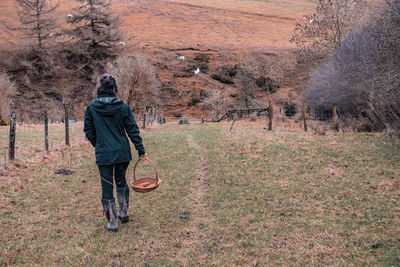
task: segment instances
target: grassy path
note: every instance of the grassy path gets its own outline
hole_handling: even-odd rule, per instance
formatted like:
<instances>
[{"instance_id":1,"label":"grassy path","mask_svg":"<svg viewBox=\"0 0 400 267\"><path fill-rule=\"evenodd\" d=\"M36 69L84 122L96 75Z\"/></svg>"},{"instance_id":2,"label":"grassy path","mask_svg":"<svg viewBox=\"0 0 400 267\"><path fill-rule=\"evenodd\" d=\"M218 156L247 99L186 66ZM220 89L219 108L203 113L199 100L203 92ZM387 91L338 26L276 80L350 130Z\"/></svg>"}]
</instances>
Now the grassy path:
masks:
<instances>
[{"instance_id":1,"label":"grassy path","mask_svg":"<svg viewBox=\"0 0 400 267\"><path fill-rule=\"evenodd\" d=\"M59 156L28 170L21 170L19 176L20 184L13 178L0 179L0 223L3 227L0 239L0 265L40 265L151 266L242 265L376 265L387 266L400 265L400 144L375 135L365 134L348 134L321 136L302 133L271 133L254 124L237 123L234 133L228 134L229 125L221 124L212 125L166 126L143 133L147 154L156 162L162 181L162 186L151 194L132 194L130 208L132 221L120 227L118 233L112 234L105 231L100 201L100 182L91 147L87 143L72 150L72 165ZM76 171L72 177L53 173L61 167ZM150 165L140 165L138 176L152 171ZM127 174L131 180L133 163Z\"/></svg>"},{"instance_id":2,"label":"grassy path","mask_svg":"<svg viewBox=\"0 0 400 267\"><path fill-rule=\"evenodd\" d=\"M186 266L196 263L203 265L209 263L210 256L209 253L205 253L204 248L199 250L199 247L205 247L201 245L210 242L212 236L211 227L215 223L210 215L209 210L210 205L205 197L206 193L207 173L208 165L205 151L195 142L192 135L188 135L187 140L189 145L199 157L199 164L197 172L193 178L194 178L191 182L190 194L188 196L185 202L189 204L188 208L189 210L187 216L191 216L191 222L185 229L187 236L183 241L182 249L178 252L178 259L181 259L182 264Z\"/></svg>"}]
</instances>

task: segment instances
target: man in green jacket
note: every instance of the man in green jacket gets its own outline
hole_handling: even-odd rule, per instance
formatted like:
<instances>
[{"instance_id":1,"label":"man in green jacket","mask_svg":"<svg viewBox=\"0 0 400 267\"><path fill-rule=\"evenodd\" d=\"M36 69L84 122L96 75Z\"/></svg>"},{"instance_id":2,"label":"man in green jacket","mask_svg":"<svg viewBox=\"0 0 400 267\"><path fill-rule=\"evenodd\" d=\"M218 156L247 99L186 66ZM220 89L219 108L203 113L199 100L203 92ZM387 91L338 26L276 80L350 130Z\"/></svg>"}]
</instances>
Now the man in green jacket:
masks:
<instances>
[{"instance_id":1,"label":"man in green jacket","mask_svg":"<svg viewBox=\"0 0 400 267\"><path fill-rule=\"evenodd\" d=\"M95 148L96 162L100 171L102 190L102 203L103 209L108 221L106 228L114 232L118 230L118 223L116 214L115 201L113 194L113 176L115 176L117 196L119 204L119 213L118 217L123 224L129 221L128 209L129 205L129 189L125 177L127 168L132 158L128 135L138 152L139 156L143 160L147 158L138 127L136 123L135 119L129 106L121 100L116 97L118 90L115 78L108 74L103 74L100 78L97 88L97 99L92 102L86 109L84 121L84 131L87 138Z\"/></svg>"}]
</instances>

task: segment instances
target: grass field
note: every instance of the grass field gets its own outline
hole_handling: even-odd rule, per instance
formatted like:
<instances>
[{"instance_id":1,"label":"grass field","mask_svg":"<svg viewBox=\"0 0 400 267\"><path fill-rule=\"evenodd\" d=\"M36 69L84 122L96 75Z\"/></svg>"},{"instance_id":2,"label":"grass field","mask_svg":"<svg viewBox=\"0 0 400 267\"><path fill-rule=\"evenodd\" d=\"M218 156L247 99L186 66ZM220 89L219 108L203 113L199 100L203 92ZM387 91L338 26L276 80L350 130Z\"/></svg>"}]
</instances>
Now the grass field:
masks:
<instances>
[{"instance_id":1,"label":"grass field","mask_svg":"<svg viewBox=\"0 0 400 267\"><path fill-rule=\"evenodd\" d=\"M17 162L23 165L29 163L34 163L38 157L49 156L44 154L45 150L45 146L44 125L32 125L30 126L16 127L16 158ZM65 140L65 131L64 124L51 124L49 127L49 149L54 152L57 148L59 150L64 149L68 150L68 148L64 146ZM5 159L4 155L8 153L9 139L9 127L0 127L0 167L4 164ZM82 125L72 124L70 127L70 137L75 143L82 142L84 138L82 130Z\"/></svg>"},{"instance_id":2,"label":"grass field","mask_svg":"<svg viewBox=\"0 0 400 267\"><path fill-rule=\"evenodd\" d=\"M309 133L267 132L259 125L242 122L237 124L233 133L228 134L229 124L177 126L173 125L164 126L142 133L149 157L157 163L163 185L150 194L131 194L130 208L132 221L121 226L118 233L107 233L100 203L100 182L97 168L94 162L93 150L87 143L71 148L72 162L67 162L61 155L52 157L42 164L18 171L19 184L14 177L0 177L0 222L3 227L0 239L0 265L174 266L215 265L221 266L312 265L364 265L399 266L400 260L400 143L374 134L331 134L320 136ZM53 174L58 168L67 168L76 171L72 176ZM140 173L151 172L151 168L142 168ZM83 136L77 135L72 139L80 142ZM133 163L127 172L131 180Z\"/></svg>"}]
</instances>

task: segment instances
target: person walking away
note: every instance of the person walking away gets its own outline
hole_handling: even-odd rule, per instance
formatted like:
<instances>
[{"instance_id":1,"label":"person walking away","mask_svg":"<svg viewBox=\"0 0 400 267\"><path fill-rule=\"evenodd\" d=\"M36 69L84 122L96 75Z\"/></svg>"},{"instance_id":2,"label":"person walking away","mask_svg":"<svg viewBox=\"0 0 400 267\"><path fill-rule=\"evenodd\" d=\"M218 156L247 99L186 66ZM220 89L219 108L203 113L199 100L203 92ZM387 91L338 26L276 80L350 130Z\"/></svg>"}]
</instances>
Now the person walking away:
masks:
<instances>
[{"instance_id":1,"label":"person walking away","mask_svg":"<svg viewBox=\"0 0 400 267\"><path fill-rule=\"evenodd\" d=\"M95 148L96 163L100 172L102 192L102 196L101 200L104 213L108 221L106 227L108 230L116 232L118 229L118 223L113 189L114 179L116 184L116 191L119 207L119 212L118 217L123 224L129 221L128 209L129 207L129 188L126 181L126 171L132 158L128 135L139 154L139 158L143 160L147 159L140 132L134 117L130 108L126 103L116 97L118 90L117 84L115 78L106 73L100 76L97 88L97 99L86 107L84 122L84 132L86 137Z\"/></svg>"}]
</instances>

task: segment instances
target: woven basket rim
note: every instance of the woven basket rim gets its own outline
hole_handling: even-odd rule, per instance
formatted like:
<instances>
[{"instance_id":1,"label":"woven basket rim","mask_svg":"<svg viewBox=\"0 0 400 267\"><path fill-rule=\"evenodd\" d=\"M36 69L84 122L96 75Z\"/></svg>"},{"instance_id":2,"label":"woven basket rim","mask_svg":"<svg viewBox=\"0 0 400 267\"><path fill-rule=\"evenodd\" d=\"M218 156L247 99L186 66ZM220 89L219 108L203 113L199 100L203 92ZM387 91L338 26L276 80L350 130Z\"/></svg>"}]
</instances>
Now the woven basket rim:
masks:
<instances>
[{"instance_id":1,"label":"woven basket rim","mask_svg":"<svg viewBox=\"0 0 400 267\"><path fill-rule=\"evenodd\" d=\"M150 177L144 177L146 178L141 178L136 180L129 183L133 190L137 192L141 192L143 193L152 191L159 187L160 183L161 183L161 179L157 179ZM150 181L148 180L152 180L155 182L151 183L151 186L144 188L141 187L137 187L137 185L145 181Z\"/></svg>"},{"instance_id":2,"label":"woven basket rim","mask_svg":"<svg viewBox=\"0 0 400 267\"><path fill-rule=\"evenodd\" d=\"M134 167L133 176L133 180L129 184L135 192L139 192L144 193L152 191L159 187L161 181L158 176L158 171L154 163L149 159L148 158L144 159L139 158L135 164ZM140 161L146 161L150 163L153 167L155 172L155 177L144 177L137 179L136 176L136 170L137 166ZM152 186L146 187L137 187L138 183L139 184L145 182L150 182Z\"/></svg>"}]
</instances>

